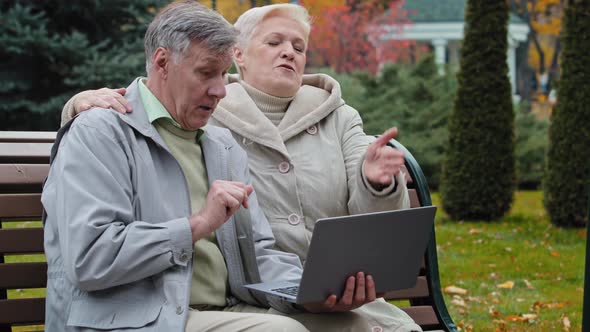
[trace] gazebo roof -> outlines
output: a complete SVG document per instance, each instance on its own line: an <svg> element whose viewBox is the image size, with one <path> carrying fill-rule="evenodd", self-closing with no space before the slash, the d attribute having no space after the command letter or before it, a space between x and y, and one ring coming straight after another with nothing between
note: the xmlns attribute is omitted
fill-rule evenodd
<svg viewBox="0 0 590 332"><path fill-rule="evenodd" d="M408 19L415 23L426 23L449 22L463 22L466 4L466 0L406 0L403 8L408 11ZM511 13L510 18L510 23L525 23L517 16Z"/></svg>
<svg viewBox="0 0 590 332"><path fill-rule="evenodd" d="M411 23L402 27L391 25L384 25L386 33L379 38L383 40L389 39L422 40L460 40L463 38L464 22L464 17L466 6L466 0L406 0L403 7L408 13L408 18ZM516 15L511 13L508 28L508 33L511 41L521 42L527 39L529 28L527 24ZM497 0L475 0L478 1L499 1Z"/></svg>

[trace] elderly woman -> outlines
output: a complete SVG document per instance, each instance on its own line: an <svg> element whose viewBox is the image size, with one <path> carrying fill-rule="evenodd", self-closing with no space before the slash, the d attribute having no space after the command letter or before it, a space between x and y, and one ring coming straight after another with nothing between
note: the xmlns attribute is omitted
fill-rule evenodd
<svg viewBox="0 0 590 332"><path fill-rule="evenodd" d="M339 83L325 74L304 75L310 25L310 18L304 7L291 4L275 4L251 9L241 15L235 25L241 33L233 57L240 74L228 76L227 95L214 111L212 124L230 129L234 137L247 152L254 185L264 212L273 229L277 248L297 254L301 259L305 259L315 222L319 218L410 207L403 169L403 153L384 145L398 133L395 128L388 130L377 140L364 134L359 113L342 101ZM292 316L312 330L324 329L360 331L417 331L421 329L402 311L380 299L352 311L326 320L326 315L297 314ZM128 104L122 96L124 90L101 89L83 92L71 99L65 106L62 119L66 121L77 113L94 106L110 107L122 112L130 111Z"/></svg>

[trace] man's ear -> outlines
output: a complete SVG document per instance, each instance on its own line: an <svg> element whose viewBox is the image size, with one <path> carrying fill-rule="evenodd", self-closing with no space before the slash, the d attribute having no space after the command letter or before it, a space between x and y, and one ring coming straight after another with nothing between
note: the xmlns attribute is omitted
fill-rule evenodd
<svg viewBox="0 0 590 332"><path fill-rule="evenodd" d="M171 54L166 48L158 47L155 52L152 59L152 70L156 72L160 75L162 75L162 78L166 78L168 73L168 69L169 64L172 60L171 58Z"/></svg>

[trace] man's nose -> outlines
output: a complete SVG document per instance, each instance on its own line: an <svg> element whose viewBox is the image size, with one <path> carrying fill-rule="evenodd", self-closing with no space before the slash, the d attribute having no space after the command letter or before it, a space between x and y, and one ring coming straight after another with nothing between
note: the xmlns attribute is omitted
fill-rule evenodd
<svg viewBox="0 0 590 332"><path fill-rule="evenodd" d="M213 96L219 99L223 99L226 95L225 82L222 78L221 80L218 80L215 84L210 87L209 91L209 95Z"/></svg>

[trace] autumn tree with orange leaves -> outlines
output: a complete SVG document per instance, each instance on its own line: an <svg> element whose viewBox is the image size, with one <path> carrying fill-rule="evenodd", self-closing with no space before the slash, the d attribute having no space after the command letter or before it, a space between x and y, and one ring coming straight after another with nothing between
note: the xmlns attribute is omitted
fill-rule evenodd
<svg viewBox="0 0 590 332"><path fill-rule="evenodd" d="M407 13L401 8L406 0L396 0L388 3L381 0L349 1L343 1L336 3L323 0L305 0L301 2L309 11L313 18L313 26L310 36L308 58L308 63L313 66L324 67L330 67L337 72L346 73L358 70L363 70L376 73L382 64L389 62L396 62L409 59L410 55L407 51L414 42L410 41L385 41L380 38L388 32L384 29L385 23L401 29L405 25L410 23L407 19Z"/></svg>
<svg viewBox="0 0 590 332"><path fill-rule="evenodd" d="M562 26L563 10L567 0L511 0L512 10L522 19L527 23L530 29L530 44L528 52L528 61L529 65L535 72L535 76L537 83L537 98L540 101L545 101L550 92L554 87L554 83L559 77L559 56L562 47L560 35Z"/></svg>

